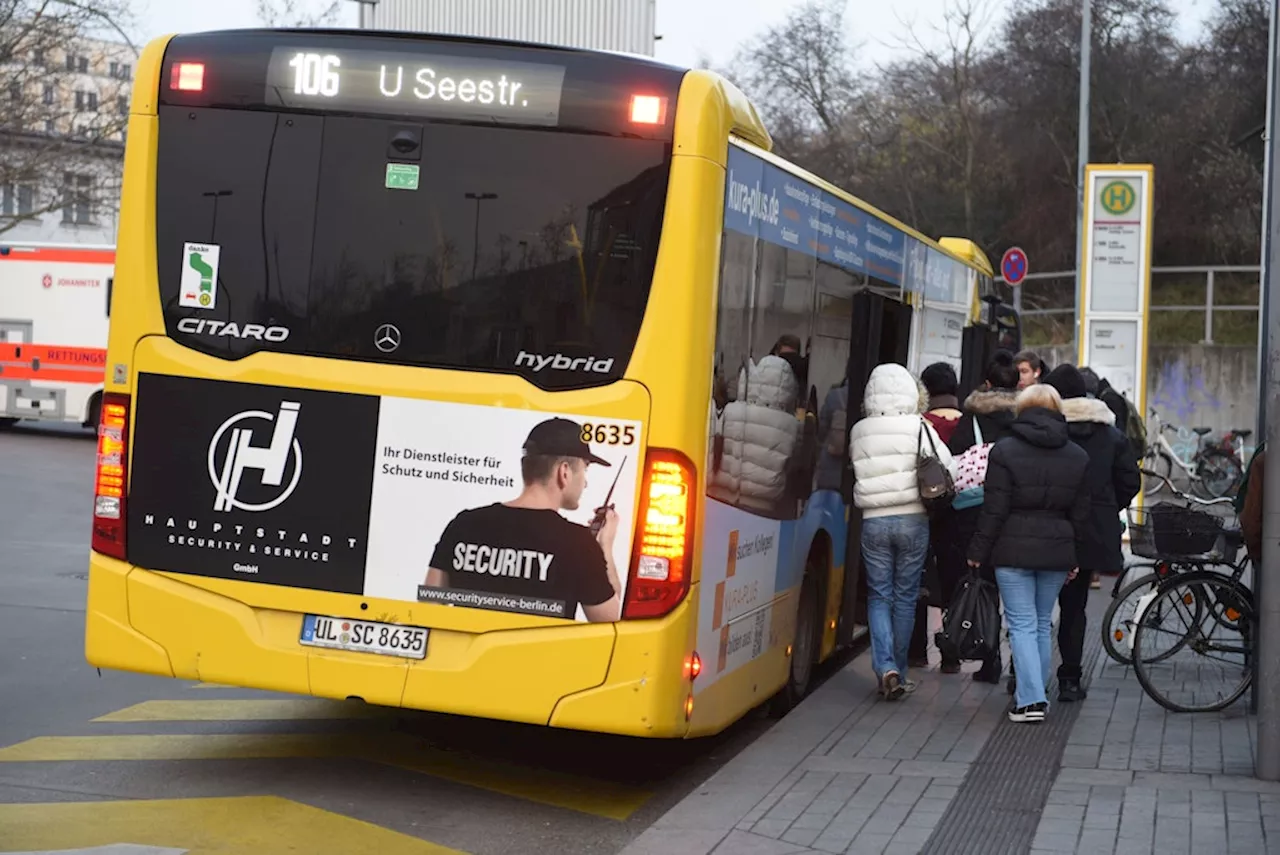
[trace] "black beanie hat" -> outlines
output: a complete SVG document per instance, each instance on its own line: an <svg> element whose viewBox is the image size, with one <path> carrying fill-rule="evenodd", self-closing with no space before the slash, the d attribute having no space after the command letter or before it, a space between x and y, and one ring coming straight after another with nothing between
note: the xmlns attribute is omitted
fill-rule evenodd
<svg viewBox="0 0 1280 855"><path fill-rule="evenodd" d="M1086 384L1084 378L1078 369L1070 364L1061 364L1054 369L1040 381L1055 388L1062 399L1081 398L1086 397L1087 393Z"/></svg>

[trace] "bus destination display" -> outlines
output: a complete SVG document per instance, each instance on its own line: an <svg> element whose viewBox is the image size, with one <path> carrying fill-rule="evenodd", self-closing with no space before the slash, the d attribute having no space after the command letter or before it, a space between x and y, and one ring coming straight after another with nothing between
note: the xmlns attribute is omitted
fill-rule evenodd
<svg viewBox="0 0 1280 855"><path fill-rule="evenodd" d="M527 125L553 126L558 124L565 69L559 66L445 55L361 50L335 50L280 47L273 50L268 70L266 103L293 108L385 113Z"/></svg>

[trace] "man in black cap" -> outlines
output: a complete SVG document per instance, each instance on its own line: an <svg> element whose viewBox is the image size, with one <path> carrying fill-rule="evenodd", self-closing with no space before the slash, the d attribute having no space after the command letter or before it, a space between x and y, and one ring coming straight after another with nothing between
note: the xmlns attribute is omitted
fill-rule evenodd
<svg viewBox="0 0 1280 855"><path fill-rule="evenodd" d="M1115 415L1104 402L1087 396L1085 378L1074 365L1064 364L1053 369L1040 381L1054 387L1059 392L1070 438L1088 453L1086 476L1092 498L1090 526L1077 560L1081 572L1064 586L1059 596L1060 616L1058 639L1062 662L1058 672L1060 701L1070 702L1084 699L1087 693L1081 685L1083 644L1086 630L1086 609L1088 594L1094 573L1116 574L1123 571L1120 512L1128 506L1140 488L1140 474L1124 434L1115 427Z"/></svg>
<svg viewBox="0 0 1280 855"><path fill-rule="evenodd" d="M612 465L592 452L582 437L582 426L570 420L554 417L535 426L525 442L521 467L524 486L520 495L510 501L460 512L446 527L432 555L424 587L477 592L473 595L442 595L420 591L420 601L493 608L574 619L580 603L589 622L608 622L620 619L621 587L613 554L619 516L609 507L598 533L564 518L559 511L578 509L586 484L587 465Z"/></svg>

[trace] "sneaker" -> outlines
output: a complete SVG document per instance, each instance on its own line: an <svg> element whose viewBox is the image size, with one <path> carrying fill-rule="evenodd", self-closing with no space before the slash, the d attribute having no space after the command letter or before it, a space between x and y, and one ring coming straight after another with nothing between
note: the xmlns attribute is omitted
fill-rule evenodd
<svg viewBox="0 0 1280 855"><path fill-rule="evenodd" d="M902 681L901 685L904 693L909 694L913 693L918 688L918 683L910 679L907 679Z"/></svg>
<svg viewBox="0 0 1280 855"><path fill-rule="evenodd" d="M896 671L890 671L885 674L882 683L882 692L887 701L895 701L902 697L905 691L902 681L899 675Z"/></svg>
<svg viewBox="0 0 1280 855"><path fill-rule="evenodd" d="M1073 702L1082 701L1087 698L1087 692L1081 685L1079 680L1060 680L1058 700L1061 702Z"/></svg>
<svg viewBox="0 0 1280 855"><path fill-rule="evenodd" d="M944 658L941 664L940 669L941 673L946 674L955 674L960 672L961 668L961 664L959 660L949 660Z"/></svg>
<svg viewBox="0 0 1280 855"><path fill-rule="evenodd" d="M1008 716L1010 721L1017 723L1039 724L1044 722L1046 711L1046 704L1042 703L1037 703L1021 707L1017 707L1009 711Z"/></svg>

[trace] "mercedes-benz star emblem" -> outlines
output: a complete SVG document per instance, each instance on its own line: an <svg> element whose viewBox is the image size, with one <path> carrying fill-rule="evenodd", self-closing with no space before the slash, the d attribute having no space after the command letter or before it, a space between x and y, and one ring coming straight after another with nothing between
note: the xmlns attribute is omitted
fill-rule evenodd
<svg viewBox="0 0 1280 855"><path fill-rule="evenodd" d="M399 329L395 326L391 324L383 324L376 329L374 338L376 347L382 352L387 353L395 351L399 346L401 342L401 334Z"/></svg>

